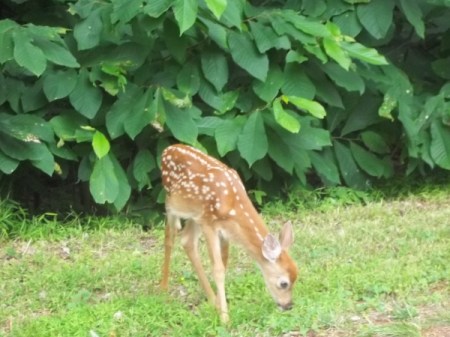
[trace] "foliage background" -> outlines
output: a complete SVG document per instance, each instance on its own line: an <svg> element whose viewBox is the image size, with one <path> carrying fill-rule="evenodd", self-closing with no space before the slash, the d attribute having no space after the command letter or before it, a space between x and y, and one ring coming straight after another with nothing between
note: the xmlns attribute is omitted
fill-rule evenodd
<svg viewBox="0 0 450 337"><path fill-rule="evenodd" d="M294 1L160 0L46 1L4 0L0 12L0 180L2 189L33 196L33 192L55 199L60 197L44 187L49 184L90 187L77 192L87 200L91 194L96 203L112 205L119 210L130 204L153 204L162 198L159 177L159 155L168 144L179 141L203 148L236 168L254 190L257 201L265 193L273 194L298 185L345 185L360 189L368 188L374 181L438 168L450 171L450 20L450 0L312 0Z"/></svg>

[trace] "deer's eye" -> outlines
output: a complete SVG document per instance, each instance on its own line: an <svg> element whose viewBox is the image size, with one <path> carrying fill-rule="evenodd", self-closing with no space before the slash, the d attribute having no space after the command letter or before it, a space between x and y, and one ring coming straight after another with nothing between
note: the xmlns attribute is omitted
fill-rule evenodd
<svg viewBox="0 0 450 337"><path fill-rule="evenodd" d="M287 289L289 286L289 281L285 280L281 280L279 283L279 288L282 289Z"/></svg>

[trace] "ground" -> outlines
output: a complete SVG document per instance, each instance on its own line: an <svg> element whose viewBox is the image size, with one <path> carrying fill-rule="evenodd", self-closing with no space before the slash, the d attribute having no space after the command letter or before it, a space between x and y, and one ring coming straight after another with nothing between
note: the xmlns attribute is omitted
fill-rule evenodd
<svg viewBox="0 0 450 337"><path fill-rule="evenodd" d="M300 278L295 290L295 308L288 312L279 312L264 288L264 284L258 269L239 247L232 247L230 265L227 275L227 293L230 306L231 324L222 327L215 311L206 301L188 261L179 245L175 249L169 294L162 293L158 287L163 248L163 227L159 226L144 232L138 223L116 217L92 221L104 221L94 229L81 226L64 226L50 216L41 217L41 228L34 226L15 237L0 239L0 336L186 336L220 336L395 337L450 337L450 275L448 263L450 259L450 193L405 196L397 200L384 200L349 206L333 204L315 209L295 209L296 201L291 199L289 204L273 204L263 209L268 226L276 231L285 220L290 219L295 227L296 240L291 253L300 266Z"/></svg>

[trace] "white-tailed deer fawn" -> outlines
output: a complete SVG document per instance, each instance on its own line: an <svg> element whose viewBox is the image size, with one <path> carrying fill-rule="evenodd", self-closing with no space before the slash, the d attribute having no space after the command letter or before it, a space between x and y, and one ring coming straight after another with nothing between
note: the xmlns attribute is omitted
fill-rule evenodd
<svg viewBox="0 0 450 337"><path fill-rule="evenodd" d="M172 145L164 150L162 157L162 182L167 193L165 204L166 209L165 252L161 285L163 289L167 289L168 285L171 252L176 232L182 228L181 220L186 220L181 235L181 242L197 274L200 282L210 302L216 305L223 323L229 320L225 289L225 273L228 257L228 240L235 241L244 248L260 267L267 287L274 300L282 310L290 309L292 305L292 289L297 277L297 266L286 251L293 242L293 231L290 222L285 224L278 239L268 231L262 219L253 206L237 173L226 165L194 148L183 145ZM198 241L202 231L205 236L217 290L217 297L206 276L198 251Z"/></svg>

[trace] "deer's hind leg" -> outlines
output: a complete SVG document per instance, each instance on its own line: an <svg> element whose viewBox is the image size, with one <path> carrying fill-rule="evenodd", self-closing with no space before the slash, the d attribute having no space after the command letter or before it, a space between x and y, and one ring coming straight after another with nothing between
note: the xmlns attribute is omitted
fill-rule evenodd
<svg viewBox="0 0 450 337"><path fill-rule="evenodd" d="M171 254L175 238L177 232L180 227L180 219L173 215L168 213L166 216L165 230L164 251L164 261L162 269L162 273L161 288L167 291L169 280L170 270L170 266Z"/></svg>

